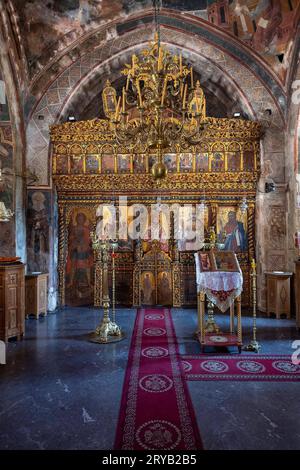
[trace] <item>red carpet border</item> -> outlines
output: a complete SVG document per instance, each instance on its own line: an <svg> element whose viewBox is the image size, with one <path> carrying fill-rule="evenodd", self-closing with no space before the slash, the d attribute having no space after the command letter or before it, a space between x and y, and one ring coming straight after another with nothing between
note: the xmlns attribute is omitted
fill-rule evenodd
<svg viewBox="0 0 300 470"><path fill-rule="evenodd" d="M195 381L209 381L213 380L238 381L253 381L296 382L300 381L300 365L293 364L289 355L239 355L236 358L231 355L213 355L208 354L204 355L187 355L181 356L182 365L185 373L186 380Z"/></svg>
<svg viewBox="0 0 300 470"><path fill-rule="evenodd" d="M139 309L137 313L125 376L115 443L115 449L138 450L191 450L202 449L202 444L179 356L177 342L174 327L169 309L156 309Z"/></svg>

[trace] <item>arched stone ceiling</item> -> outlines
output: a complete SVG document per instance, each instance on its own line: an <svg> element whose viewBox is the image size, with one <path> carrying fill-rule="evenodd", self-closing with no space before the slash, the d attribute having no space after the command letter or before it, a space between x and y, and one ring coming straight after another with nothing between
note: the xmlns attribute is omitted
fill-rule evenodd
<svg viewBox="0 0 300 470"><path fill-rule="evenodd" d="M57 122L58 118L66 116L73 101L76 102L76 97L91 90L97 90L93 86L89 87L89 81L99 80L99 76L116 79L119 75L119 71L123 64L123 59L126 54L153 39L153 28L151 24L146 27L134 29L101 44L64 67L64 71L52 81L45 83L43 91L39 96L39 100L33 107L27 129L27 164L29 168L36 171L39 177L39 184L44 185L50 184L50 179L48 159L49 135L49 125ZM284 123L281 104L273 93L268 81L258 77L247 61L240 61L231 54L216 46L212 43L198 36L169 27L163 26L161 33L162 41L166 43L176 51L181 51L186 60L192 63L210 92L214 93L213 84L219 83L218 90L231 90L229 94L236 101L243 104L251 118L265 120L279 131L283 128ZM270 110L271 114L266 116L265 110Z"/></svg>

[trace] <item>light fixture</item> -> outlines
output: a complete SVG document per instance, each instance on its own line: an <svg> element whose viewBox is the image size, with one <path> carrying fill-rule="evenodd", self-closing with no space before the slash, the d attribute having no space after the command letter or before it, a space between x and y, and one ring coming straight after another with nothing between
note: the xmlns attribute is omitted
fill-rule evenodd
<svg viewBox="0 0 300 470"><path fill-rule="evenodd" d="M71 122L75 122L76 121L75 116L71 115L69 116L68 117L68 121Z"/></svg>
<svg viewBox="0 0 300 470"><path fill-rule="evenodd" d="M207 124L206 115L206 100L199 81L194 84L193 68L183 64L182 55L173 55L160 43L159 9L158 0L154 1L156 27L155 40L138 56L133 54L130 65L126 63L122 73L126 78L126 84L123 88L121 96L117 96L116 90L108 80L102 94L104 112L109 121L111 130L116 140L120 145L129 146L137 153L151 153L157 155L157 161L151 169L152 174L156 180L166 177L167 168L163 161L163 154L176 144L187 147L198 144L202 138L202 132Z"/></svg>
<svg viewBox="0 0 300 470"><path fill-rule="evenodd" d="M234 118L238 118L241 117L241 113L239 112L234 112L233 116Z"/></svg>

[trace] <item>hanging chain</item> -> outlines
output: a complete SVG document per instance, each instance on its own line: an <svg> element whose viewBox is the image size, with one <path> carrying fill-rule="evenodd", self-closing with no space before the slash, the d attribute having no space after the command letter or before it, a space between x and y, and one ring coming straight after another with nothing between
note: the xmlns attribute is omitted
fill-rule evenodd
<svg viewBox="0 0 300 470"><path fill-rule="evenodd" d="M161 5L161 0L153 0L154 15L156 34L157 32L158 44L160 47L160 20L159 16Z"/></svg>

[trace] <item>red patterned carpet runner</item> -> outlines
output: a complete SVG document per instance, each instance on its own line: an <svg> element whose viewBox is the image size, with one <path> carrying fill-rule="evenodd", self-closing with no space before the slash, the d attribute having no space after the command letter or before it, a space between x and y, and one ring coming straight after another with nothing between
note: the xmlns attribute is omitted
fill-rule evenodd
<svg viewBox="0 0 300 470"><path fill-rule="evenodd" d="M193 409L181 366L174 327L169 309L147 309L138 309L129 355L123 390L115 444L115 449L138 450L190 450L203 449Z"/></svg>
<svg viewBox="0 0 300 470"><path fill-rule="evenodd" d="M181 356L182 365L185 373L186 380L198 381L213 380L259 381L280 382L295 382L300 381L300 365L292 364L291 356L287 355L239 355L235 357L228 355L187 355Z"/></svg>

